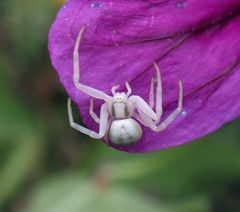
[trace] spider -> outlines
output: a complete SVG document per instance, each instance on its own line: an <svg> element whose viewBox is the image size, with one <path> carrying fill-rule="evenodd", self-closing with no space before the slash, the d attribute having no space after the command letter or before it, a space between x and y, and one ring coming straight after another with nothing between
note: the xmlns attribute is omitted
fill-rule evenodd
<svg viewBox="0 0 240 212"><path fill-rule="evenodd" d="M98 133L75 123L73 119L70 97L68 100L68 114L71 127L95 139L101 139L105 137L108 142L109 138L111 143L119 145L130 145L139 141L142 136L142 129L138 122L156 132L162 131L182 112L183 96L183 88L181 80L179 82L179 91L178 106L163 122L159 124L162 114L162 85L159 67L154 61L153 65L156 71L156 78L153 77L151 80L149 98L149 105L139 96L131 95L132 90L128 82L126 80L125 85L128 92L117 92L118 86L113 86L111 90L113 96L110 96L99 90L82 84L80 82L79 53L78 54L81 39L86 27L84 25L80 30L75 43L73 54L73 84L77 89L91 97L89 112L94 121L99 125L99 131ZM93 98L99 99L104 101L100 110L100 116L99 118L93 110ZM156 99L155 112L154 109L154 86L157 82L156 95Z"/></svg>

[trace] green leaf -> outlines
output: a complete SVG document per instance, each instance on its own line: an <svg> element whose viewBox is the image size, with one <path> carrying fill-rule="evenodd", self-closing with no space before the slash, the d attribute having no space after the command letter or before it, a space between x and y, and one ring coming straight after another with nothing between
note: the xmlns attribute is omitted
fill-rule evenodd
<svg viewBox="0 0 240 212"><path fill-rule="evenodd" d="M118 185L105 184L101 185L97 180L91 180L77 174L65 175L60 177L56 176L45 182L37 188L33 195L28 208L27 211L32 212L83 212L91 212L95 211L100 212L118 212L127 211L150 212L173 212L202 211L200 212L208 211L206 202L204 198L191 199L190 201L186 202L170 203L159 202L150 198L149 196L141 194L134 190Z"/></svg>
<svg viewBox="0 0 240 212"><path fill-rule="evenodd" d="M20 185L24 183L32 173L32 171L36 171L36 168L41 157L42 149L44 144L40 142L36 136L28 135L23 138L19 138L19 144L15 148L13 152L9 155L8 159L2 168L0 174L0 183L1 187L0 192L0 209L4 204L10 197L16 191Z"/></svg>

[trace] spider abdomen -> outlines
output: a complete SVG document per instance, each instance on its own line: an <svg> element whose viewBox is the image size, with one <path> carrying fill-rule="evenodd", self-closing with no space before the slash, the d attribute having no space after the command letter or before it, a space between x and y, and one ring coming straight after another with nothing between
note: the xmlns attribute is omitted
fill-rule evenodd
<svg viewBox="0 0 240 212"><path fill-rule="evenodd" d="M129 145L135 143L140 140L140 139L142 135L142 130L140 126L135 120L131 118L126 118L128 119L114 120L112 123L109 130L108 135L111 142L118 145Z"/></svg>

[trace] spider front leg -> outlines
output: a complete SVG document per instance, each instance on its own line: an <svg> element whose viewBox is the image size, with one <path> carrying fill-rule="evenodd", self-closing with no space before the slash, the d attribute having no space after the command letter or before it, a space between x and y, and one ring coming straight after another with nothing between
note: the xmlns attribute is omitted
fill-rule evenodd
<svg viewBox="0 0 240 212"><path fill-rule="evenodd" d="M156 114L150 106L139 96L133 95L134 96L130 96L129 100L132 104L137 110L140 116L140 111L144 113L148 116L153 120L157 120L157 116Z"/></svg>
<svg viewBox="0 0 240 212"><path fill-rule="evenodd" d="M73 82L75 87L84 93L95 98L104 100L106 102L110 102L111 99L112 98L103 92L91 87L84 85L80 83L80 77L79 58L79 54L78 52L82 36L84 32L86 27L84 25L80 30L80 31L76 40L73 53Z"/></svg>
<svg viewBox="0 0 240 212"><path fill-rule="evenodd" d="M69 97L68 102L68 108L69 122L71 126L72 127L77 130L95 139L102 139L105 135L107 131L108 121L109 114L108 111L107 107L107 103L104 103L101 107L100 116L99 133L97 133L84 127L80 125L75 123L73 119L73 117L71 105L71 100Z"/></svg>

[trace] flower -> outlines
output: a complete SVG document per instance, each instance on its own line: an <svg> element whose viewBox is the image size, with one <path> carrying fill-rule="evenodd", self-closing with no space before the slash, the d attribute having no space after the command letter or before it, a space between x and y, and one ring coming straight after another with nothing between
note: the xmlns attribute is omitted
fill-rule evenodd
<svg viewBox="0 0 240 212"><path fill-rule="evenodd" d="M180 145L197 139L217 129L223 125L239 116L240 110L240 0L193 0L177 1L173 0L167 1L162 0L148 1L133 0L121 1L117 0L111 1L107 0L91 1L69 0L62 8L58 14L51 28L49 35L49 48L52 64L57 71L61 82L69 95L78 106L85 123L90 129L98 130L97 126L89 116L89 96L82 93L73 86L72 78L73 70L72 54L77 34L83 25L87 26L79 51L80 61L81 83L99 89L110 95L112 86L120 84L120 89L125 90L124 84L126 80L130 83L134 94L139 95L148 101L151 77L156 75L152 64L154 60L160 66L163 83L163 119L176 108L178 95L178 81L182 79L184 90L184 101L182 113L168 128L161 132L156 133L148 128L143 127L143 137L138 143L127 147L112 146L120 150L131 152L141 152L154 151ZM102 101L96 101L94 110L99 111Z"/></svg>

